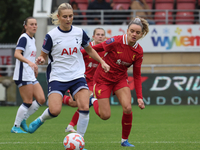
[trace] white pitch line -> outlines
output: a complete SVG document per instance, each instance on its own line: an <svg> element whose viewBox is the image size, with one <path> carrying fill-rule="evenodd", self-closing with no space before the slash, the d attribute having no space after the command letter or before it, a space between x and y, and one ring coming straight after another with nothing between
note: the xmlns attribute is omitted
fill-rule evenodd
<svg viewBox="0 0 200 150"><path fill-rule="evenodd" d="M147 142L149 141L144 142L134 141L132 142L131 140L131 143L146 144L181 144L179 143L186 144L200 144L200 141L153 141ZM60 144L63 142L0 142L0 145L13 144ZM119 142L114 141L112 142L85 142L88 143L98 143L96 144L101 143L121 143Z"/></svg>

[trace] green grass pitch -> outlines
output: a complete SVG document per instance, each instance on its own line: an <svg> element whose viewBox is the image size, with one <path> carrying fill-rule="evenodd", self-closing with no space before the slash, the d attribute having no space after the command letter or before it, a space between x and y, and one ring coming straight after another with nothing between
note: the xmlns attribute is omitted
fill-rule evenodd
<svg viewBox="0 0 200 150"><path fill-rule="evenodd" d="M100 119L95 113L92 106L90 109L90 119L87 131L84 138L86 143L85 148L89 150L128 150L132 149L139 150L200 150L200 106L185 106L146 106L145 110L140 110L137 106L133 106L133 124L131 133L129 137L129 142L135 145L135 148L123 147L120 146L121 134L121 124L122 110L121 106L111 106L111 112L112 114L110 119L105 121ZM14 106L0 106L0 150L64 150L62 142L67 133L63 132L65 128L70 121L73 114L76 110L76 108L72 108L68 106L63 106L61 114L56 118L46 121L34 134L18 134L10 133L11 128L13 125L15 117L18 107ZM38 117L47 107L43 106L27 120L27 124L28 124Z"/></svg>

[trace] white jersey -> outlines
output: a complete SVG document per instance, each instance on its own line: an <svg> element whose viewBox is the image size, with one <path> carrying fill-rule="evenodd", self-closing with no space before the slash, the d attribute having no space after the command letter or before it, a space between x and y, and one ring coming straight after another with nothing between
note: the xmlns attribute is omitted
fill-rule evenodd
<svg viewBox="0 0 200 150"><path fill-rule="evenodd" d="M89 45L90 39L82 29L71 25L71 29L68 31L63 31L58 27L55 28L48 32L44 40L42 51L47 54L49 55L49 63L47 69L47 78L48 82L55 81L66 82L74 80L79 78L84 77L85 67L85 66L82 54L80 50L81 46L86 47Z"/></svg>
<svg viewBox="0 0 200 150"><path fill-rule="evenodd" d="M25 33L23 33L19 38L17 44L16 49L24 51L22 53L23 57L24 57L34 63L35 63L36 52L37 50L35 44L35 38L33 37L31 37ZM21 60L16 59L15 67L14 71L13 80L26 81L35 81L36 79L34 72L34 71L27 63L23 62L19 61Z"/></svg>

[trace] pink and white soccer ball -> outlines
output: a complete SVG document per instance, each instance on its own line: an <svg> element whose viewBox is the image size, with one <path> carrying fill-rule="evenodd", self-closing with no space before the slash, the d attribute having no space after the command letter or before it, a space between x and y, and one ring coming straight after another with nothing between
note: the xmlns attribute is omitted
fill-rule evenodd
<svg viewBox="0 0 200 150"><path fill-rule="evenodd" d="M83 150L84 146L85 146L85 142L83 138L80 134L76 133L71 133L69 134L64 138L63 143L65 150Z"/></svg>

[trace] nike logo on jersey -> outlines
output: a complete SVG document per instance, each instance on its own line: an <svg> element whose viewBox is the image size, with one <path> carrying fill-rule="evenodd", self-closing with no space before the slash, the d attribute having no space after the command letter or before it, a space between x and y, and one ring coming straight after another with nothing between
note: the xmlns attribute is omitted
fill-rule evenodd
<svg viewBox="0 0 200 150"><path fill-rule="evenodd" d="M118 54L124 53L122 52L117 51L117 55Z"/></svg>
<svg viewBox="0 0 200 150"><path fill-rule="evenodd" d="M58 44L62 42L63 41L60 41L55 44Z"/></svg>

